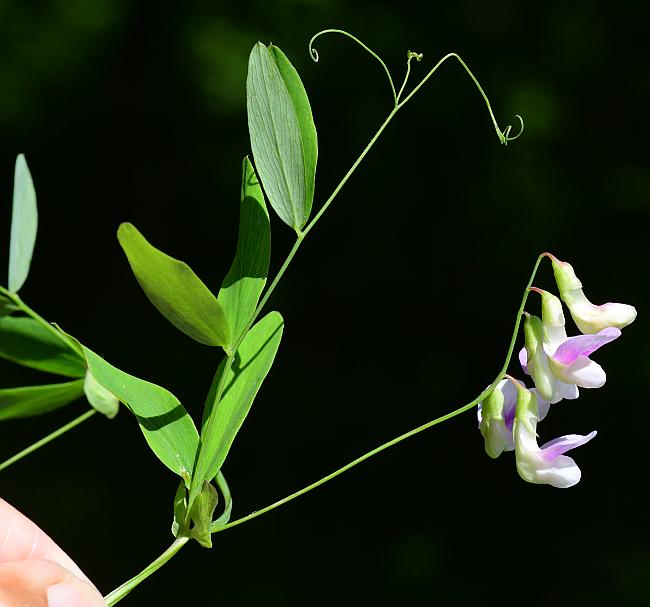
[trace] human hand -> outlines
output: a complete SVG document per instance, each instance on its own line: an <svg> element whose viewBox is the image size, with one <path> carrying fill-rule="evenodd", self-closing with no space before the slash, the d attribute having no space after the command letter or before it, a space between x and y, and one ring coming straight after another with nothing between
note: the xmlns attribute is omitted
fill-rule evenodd
<svg viewBox="0 0 650 607"><path fill-rule="evenodd" d="M0 498L0 607L105 607L105 603L101 595L90 581L70 558L34 523L6 502Z"/></svg>

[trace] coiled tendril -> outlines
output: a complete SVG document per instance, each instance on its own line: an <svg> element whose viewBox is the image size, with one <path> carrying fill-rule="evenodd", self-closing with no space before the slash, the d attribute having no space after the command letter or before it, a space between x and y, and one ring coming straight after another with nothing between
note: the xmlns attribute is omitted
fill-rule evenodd
<svg viewBox="0 0 650 607"><path fill-rule="evenodd" d="M504 145L520 137L524 130L524 121L520 115L515 115L521 125L516 135L511 137L512 125L508 125L502 131L498 125L487 96L476 78L460 56L455 53L449 53L442 58L411 91L402 101L400 99L410 74L410 62L414 57L419 62L423 55L409 51L407 55L407 69L405 78L398 94L392 77L386 64L378 54L353 35L343 30L335 29L327 29L319 32L313 36L309 42L309 53L314 62L319 62L319 53L313 46L314 41L323 34L334 33L343 35L351 39L359 45L380 63L388 79L394 103L393 113L402 108L448 58L456 58L466 71L479 91L485 102L499 140Z"/></svg>
<svg viewBox="0 0 650 607"><path fill-rule="evenodd" d="M384 69L390 85L393 99L396 104L397 102L397 95L393 80L389 70L387 66L380 56L361 41L353 35L343 30L335 29L327 29L319 32L312 37L309 43L309 53L314 62L319 62L319 55L317 50L313 46L314 41L323 34L331 33L335 33L343 35L351 39L359 45L378 61Z"/></svg>

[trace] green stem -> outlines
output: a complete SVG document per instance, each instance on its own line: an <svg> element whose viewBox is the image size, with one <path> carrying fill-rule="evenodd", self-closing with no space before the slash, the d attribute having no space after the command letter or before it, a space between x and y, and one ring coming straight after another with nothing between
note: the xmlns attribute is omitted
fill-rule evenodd
<svg viewBox="0 0 650 607"><path fill-rule="evenodd" d="M181 536L176 539L164 553L163 553L147 567L141 572L120 586L104 597L108 607L116 604L133 590L139 584L165 564L186 544L189 539L187 536Z"/></svg>
<svg viewBox="0 0 650 607"><path fill-rule="evenodd" d="M255 310L252 316L229 350L217 388L213 409L206 423L205 428L201 432L201 436L209 436L216 421L216 414L225 386L225 379L232 365L234 356L239 346L266 304L291 263L306 236L322 216L380 136L383 131L397 112L397 108L394 108L356 160L316 215L302 232L297 233L297 238L291 250ZM188 502L188 514L194 501L200 490L200 483L194 479L199 477L193 473ZM200 451L197 462L201 459L202 450Z"/></svg>
<svg viewBox="0 0 650 607"><path fill-rule="evenodd" d="M395 105L380 127L315 216L302 231L298 231L297 238L291 250L255 310L250 320L229 349L221 378L217 387L214 408L205 426L206 434L211 430L216 418L216 411L225 387L225 378L231 367L234 355L245 336L266 304L291 263L304 239L320 219L399 110L404 106L446 60L452 57L456 58L465 69L483 97L500 140L504 144L520 136L521 131L514 137L509 137L510 125L502 132L498 126L488 99L479 83L467 66L457 54L451 53L442 58L402 102L398 101L410 75L410 60L418 55L409 53L405 79L398 95L387 66L377 54L351 34L342 30L330 29L320 32L311 38L309 47L312 58L318 62L318 54L312 45L316 38L325 33L340 33L354 40L379 61L387 75ZM325 483L367 459L431 427L458 415L473 407L487 396L503 377L511 358L528 292L542 257L541 255L537 261L522 300L509 348L506 361L501 371L493 383L474 400L456 410L405 433L365 454L320 480L260 510L217 529L214 532L230 528L257 517L286 503ZM179 538L166 552L140 574L111 593L107 598L115 596L117 600L107 603L111 606L173 556L188 539ZM198 492L198 485L193 481L197 475L193 474L188 501L188 512ZM182 539L184 543L174 549L175 545ZM120 589L126 589L123 594L119 594Z"/></svg>
<svg viewBox="0 0 650 607"><path fill-rule="evenodd" d="M95 409L91 409L65 425L24 449L0 464L0 471L4 470L21 459L57 438L93 416L97 412Z"/></svg>
<svg viewBox="0 0 650 607"><path fill-rule="evenodd" d="M540 263L544 256L542 253L537 259L523 295L517 314L505 361L500 372L493 382L477 397L469 403L453 411L424 424L389 441L366 453L319 480L267 506L248 515L224 525L220 526L222 518L215 522L212 527L212 533L217 533L234 527L256 518L293 500L324 484L366 460L395 445L430 428L454 417L472 408L487 397L504 376L511 359L528 295ZM116 603L135 587L169 560L187 541L188 537L179 537L165 553L139 574L109 594L106 599L108 607ZM225 487L220 484L225 496L228 510L230 506L230 492L225 483L225 479L221 479Z"/></svg>
<svg viewBox="0 0 650 607"><path fill-rule="evenodd" d="M469 403L449 413L424 424L397 437L383 444L355 459L330 474L311 484L269 505L246 516L231 522L215 530L216 533L236 526L258 517L295 499L324 484L368 459L393 446L419 433L456 416L468 410L484 399L493 388L492 384L477 397Z"/></svg>
<svg viewBox="0 0 650 607"><path fill-rule="evenodd" d="M421 61L422 57L422 54L409 51L407 55L407 67L404 79L399 91L397 94L395 101L395 105L398 105L401 96L408 81L410 75L411 69L411 60L415 58L417 61Z"/></svg>
<svg viewBox="0 0 650 607"><path fill-rule="evenodd" d="M522 316L531 287L544 254L541 254L537 259L523 295L517 314L505 361L499 373L492 383L473 400L467 404L453 411L424 424L397 437L381 445L357 458L328 475L309 485L263 508L214 530L215 533L234 527L258 517L291 501L326 483L359 464L389 448L432 427L463 413L475 406L489 395L503 378L511 360L519 330Z"/></svg>
<svg viewBox="0 0 650 607"><path fill-rule="evenodd" d="M312 55L317 61L318 55L312 45L313 41L321 34L330 32L341 33L355 40L379 60L384 67L389 77L395 100L395 106L389 114L318 212L302 231L298 232L296 241L277 274L256 308L252 316L227 353L227 358L218 384L212 412L201 435L209 435L216 421L216 412L225 388L225 379L231 367L234 355L245 336L250 329L269 299L288 268L307 234L312 230L384 131L398 111L404 106L446 60L453 57L457 59L465 69L478 88L486 103L495 128L502 143L508 143L509 126L506 130L504 135L499 128L486 95L477 80L467 66L457 54L451 53L442 58L402 102L398 102L408 77L411 59L419 55L410 52L407 57L407 74L399 94L397 95L390 75L383 61L372 51L353 36L341 30L324 30L312 38L309 48ZM193 474L192 482L188 499L188 512L200 489L200 484L194 480L197 474ZM201 456L200 452L197 463Z"/></svg>
<svg viewBox="0 0 650 607"><path fill-rule="evenodd" d="M501 143L506 144L510 141L517 139L523 133L523 121L520 116L516 115L520 121L521 125L519 133L511 138L509 135L512 127L510 125L502 131L499 127L495 117L488 98L480 84L465 62L455 53L449 53L439 60L438 62L411 92L407 95L405 99L398 104L398 108L403 107L419 90L429 79L445 61L451 58L455 58L460 63L476 86L480 93L487 107L495 129Z"/></svg>
<svg viewBox="0 0 650 607"><path fill-rule="evenodd" d="M340 191L376 142L397 112L400 106L396 106L389 114L370 141L366 146L354 163L344 176L340 182L315 216L303 231L301 236L305 237L313 228L322 216L327 210Z"/></svg>
<svg viewBox="0 0 650 607"><path fill-rule="evenodd" d="M0 286L0 294L2 294L13 302L17 306L18 310L23 312L35 320L54 335L69 348L76 352L76 346L60 331L54 326L25 304L17 293L13 293Z"/></svg>

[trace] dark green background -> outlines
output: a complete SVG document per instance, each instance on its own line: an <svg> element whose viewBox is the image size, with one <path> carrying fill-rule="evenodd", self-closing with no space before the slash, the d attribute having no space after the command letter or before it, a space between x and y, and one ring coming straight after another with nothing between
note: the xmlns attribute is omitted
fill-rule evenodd
<svg viewBox="0 0 650 607"><path fill-rule="evenodd" d="M607 386L555 407L540 429L542 441L567 433L600 432L596 440L575 452L584 480L567 492L520 481L510 453L493 462L485 455L473 412L426 432L278 511L215 537L211 553L193 544L127 599L123 605L549 605L646 605L650 600L646 483L649 374L646 263L650 184L647 112L649 97L646 3L593 1L409 3L296 0L233 2L32 1L0 0L0 226L8 236L14 157L26 152L37 188L41 222L33 269L22 295L27 302L126 371L168 387L198 420L219 354L176 332L150 305L134 280L114 235L119 221L133 221L158 247L185 260L216 290L228 268L235 245L241 159L249 150L245 110L245 74L249 50L258 39L280 45L301 73L313 106L320 144L315 207L319 207L390 110L390 93L379 66L348 40L331 36L319 40L320 64L309 60L306 42L319 28L345 27L383 55L400 82L407 49L424 53L424 61L414 65L413 81L447 51L459 51L485 87L502 128L519 112L527 123L522 139L500 147L481 98L458 64L447 63L396 119L308 240L271 302L286 317L285 339L274 367L225 465L239 517L296 490L376 445L472 399L499 371L523 287L538 253L547 249L572 262L594 302L621 301L638 306L639 320L619 340L593 356L609 371ZM136 573L168 545L175 479L148 450L132 417L125 409L112 423L98 418L2 474L0 495L30 515L70 553L105 593ZM6 457L84 410L82 403L43 418L6 423L0 429L0 457ZM291 231L273 218L273 270L291 247ZM0 379L5 386L45 380L41 375L1 364ZM545 265L536 284L551 289L552 273Z"/></svg>

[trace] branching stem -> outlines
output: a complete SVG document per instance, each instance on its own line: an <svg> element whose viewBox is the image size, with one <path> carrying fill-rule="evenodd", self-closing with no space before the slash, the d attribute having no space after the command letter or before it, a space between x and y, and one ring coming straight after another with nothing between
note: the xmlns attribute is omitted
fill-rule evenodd
<svg viewBox="0 0 650 607"><path fill-rule="evenodd" d="M455 52L444 56L412 90L404 99L400 101L410 74L410 62L412 58L420 59L420 55L410 52L407 56L407 72L398 94L387 65L377 54L354 36L342 30L328 29L315 34L309 42L309 52L315 62L320 58L312 43L320 36L326 33L337 33L349 37L363 48L382 65L390 85L394 106L380 127L317 213L302 231L298 231L296 241L276 275L264 294L250 320L229 349L222 374L217 388L214 408L207 422L205 435L209 432L216 418L215 412L225 388L225 379L230 369L238 347L266 304L288 268L305 238L326 211L399 110L412 98L447 59L454 58L460 62L478 89L486 104L495 129L501 143L506 144L520 136L523 129L523 122L521 118L521 130L516 136L510 137L511 125L501 131L494 116L489 100L479 83L462 59ZM492 383L468 404L405 433L381 445L348 463L332 473L288 496L244 517L220 526L215 522L212 529L214 533L232 528L267 513L320 486L375 455L442 422L452 418L472 408L488 396L504 376L512 356L529 290L543 256L542 254L537 260L521 301L505 361L501 370ZM179 537L166 552L139 574L108 595L106 599L109 606L115 604L136 586L169 560L187 541L187 537ZM188 512L194 499L198 494L200 485L193 477L188 504Z"/></svg>

